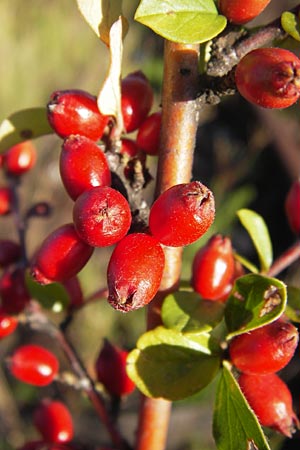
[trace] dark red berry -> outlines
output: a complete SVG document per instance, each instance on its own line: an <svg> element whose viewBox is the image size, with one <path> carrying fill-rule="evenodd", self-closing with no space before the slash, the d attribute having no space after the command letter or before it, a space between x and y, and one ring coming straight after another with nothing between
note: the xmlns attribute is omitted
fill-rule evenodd
<svg viewBox="0 0 300 450"><path fill-rule="evenodd" d="M157 155L159 151L159 147L161 124L161 110L148 116L140 126L138 131L136 140L137 144L141 149L143 151L147 154L152 155Z"/></svg>
<svg viewBox="0 0 300 450"><path fill-rule="evenodd" d="M0 307L0 339L5 337L13 333L17 327L18 323L18 319L14 316L10 315L6 313L3 307Z"/></svg>
<svg viewBox="0 0 300 450"><path fill-rule="evenodd" d="M140 70L129 74L121 80L121 108L123 117L125 132L131 132L139 128L141 124L147 116L152 106L154 97L152 88L148 80Z"/></svg>
<svg viewBox="0 0 300 450"><path fill-rule="evenodd" d="M218 2L220 12L231 22L238 24L243 24L248 22L252 20L260 14L264 10L271 0L243 0L242 2L239 0L219 0L219 4Z"/></svg>
<svg viewBox="0 0 300 450"><path fill-rule="evenodd" d="M73 219L76 230L81 239L91 246L98 247L110 246L122 239L127 233L131 224L131 212L128 202L122 194L113 188L105 186L106 187L97 187L85 192L79 196L75 202L73 210Z"/></svg>
<svg viewBox="0 0 300 450"><path fill-rule="evenodd" d="M151 233L158 241L167 246L172 246L176 247L183 246L193 243L203 235L211 225L214 219L215 213L215 206L213 194L208 188L198 181L176 185L163 192L152 205L149 218L149 226Z"/></svg>
<svg viewBox="0 0 300 450"><path fill-rule="evenodd" d="M41 284L48 284L52 282L62 282L74 276L83 268L90 258L94 249L83 241L78 235L73 224L65 224L53 231L43 242L34 257L31 267L31 273L34 279Z"/></svg>
<svg viewBox="0 0 300 450"><path fill-rule="evenodd" d="M245 99L259 106L267 108L285 108L290 106L298 100L300 95L300 60L295 54L285 49L279 48L260 48L251 51L241 59L236 68L235 77L237 89Z"/></svg>
<svg viewBox="0 0 300 450"><path fill-rule="evenodd" d="M105 388L111 395L120 397L131 393L135 389L135 385L132 380L128 376L126 370L126 361L128 352L111 343L106 339L102 348L97 358L95 366L98 381L103 384Z"/></svg>
<svg viewBox="0 0 300 450"><path fill-rule="evenodd" d="M231 241L228 237L224 237L219 234L213 236L204 247L200 248L194 257L192 269L192 278L191 282L194 290L200 294L202 298L210 300L220 300L224 295L224 290L226 290L227 286L232 286L231 283L234 272L234 259Z"/></svg>
<svg viewBox="0 0 300 450"><path fill-rule="evenodd" d="M287 386L277 375L277 374L260 375L241 374L238 380L241 389L250 406L256 415L261 425L272 428L290 438L296 427L299 428L299 422L296 415L293 410L292 403L292 396Z"/></svg>
<svg viewBox="0 0 300 450"><path fill-rule="evenodd" d="M21 248L20 244L9 239L0 239L0 267L4 268L18 261L21 256Z"/></svg>
<svg viewBox="0 0 300 450"><path fill-rule="evenodd" d="M140 150L136 142L132 139L126 138L122 138L121 141L121 146L120 153L124 155L126 155L130 158L132 158L138 156Z"/></svg>
<svg viewBox="0 0 300 450"><path fill-rule="evenodd" d="M42 436L45 441L53 443L62 443L72 441L74 433L73 420L70 411L61 401L48 399L44 399L40 405L35 410L33 416L33 423Z"/></svg>
<svg viewBox="0 0 300 450"><path fill-rule="evenodd" d="M285 210L288 221L291 229L296 235L300 235L300 178L299 178L293 182L289 190L285 200Z"/></svg>
<svg viewBox="0 0 300 450"><path fill-rule="evenodd" d="M241 372L253 374L264 374L277 372L287 365L293 356L297 346L299 338L297 328L290 323L282 320L277 320L269 324L238 336L231 341L229 348L229 352L231 361Z"/></svg>
<svg viewBox="0 0 300 450"><path fill-rule="evenodd" d="M109 186L111 183L111 173L105 155L96 143L86 137L78 135L73 135L64 141L60 157L60 173L64 186L70 197L74 200L83 192L97 186Z"/></svg>
<svg viewBox="0 0 300 450"><path fill-rule="evenodd" d="M3 186L1 187L0 188L0 215L5 215L11 212L12 196L12 192L10 188Z"/></svg>
<svg viewBox="0 0 300 450"><path fill-rule="evenodd" d="M31 298L25 282L25 272L23 268L19 267L15 268L13 267L6 270L2 275L0 279L0 295L2 303L2 307L4 311L8 314L17 314L23 311L28 304Z"/></svg>
<svg viewBox="0 0 300 450"><path fill-rule="evenodd" d="M105 129L108 124L110 117L100 113L97 103L97 98L86 91L75 89L56 91L51 95L47 108L48 119L50 124L53 129L60 137L64 138L74 134L78 134L96 141L102 137Z"/></svg>
<svg viewBox="0 0 300 450"><path fill-rule="evenodd" d="M84 300L83 294L79 278L75 276L66 280L62 283L67 292L69 296L69 301L68 308L70 309L74 309L79 307L83 304Z"/></svg>
<svg viewBox="0 0 300 450"><path fill-rule="evenodd" d="M10 174L15 176L19 176L27 172L35 165L37 157L36 153L36 149L31 141L24 141L10 148L5 152L3 162L3 166L5 171Z"/></svg>
<svg viewBox="0 0 300 450"><path fill-rule="evenodd" d="M164 253L158 241L151 236L141 233L134 233L124 237L121 241L118 242L111 256L107 271L107 277L109 294L108 301L116 309L125 312L143 307L151 301L159 289L164 267Z"/></svg>
<svg viewBox="0 0 300 450"><path fill-rule="evenodd" d="M38 386L45 386L51 383L57 375L59 368L59 364L55 355L45 348L39 345L27 344L17 348L10 357L8 363L9 368L13 376L22 382Z"/></svg>

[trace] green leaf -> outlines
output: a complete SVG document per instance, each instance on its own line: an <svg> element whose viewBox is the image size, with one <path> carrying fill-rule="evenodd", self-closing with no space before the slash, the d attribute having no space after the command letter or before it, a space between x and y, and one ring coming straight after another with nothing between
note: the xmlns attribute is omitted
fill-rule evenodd
<svg viewBox="0 0 300 450"><path fill-rule="evenodd" d="M3 152L12 146L18 143L29 139L33 139L43 135L53 133L53 130L50 126L47 117L46 108L38 107L17 111L4 120L0 125L0 152Z"/></svg>
<svg viewBox="0 0 300 450"><path fill-rule="evenodd" d="M211 338L209 334L205 333L191 337L184 336L180 333L173 330L168 330L163 327L159 327L146 333L140 337L137 343L137 348L130 352L127 359L127 373L144 395L157 398L159 397L174 401L183 399L196 393L209 384L218 372L220 365L220 357L211 351Z"/></svg>
<svg viewBox="0 0 300 450"><path fill-rule="evenodd" d="M46 285L42 285L38 283L27 273L25 278L27 287L30 293L31 297L38 301L45 309L50 309L54 312L60 312L68 307L69 301L69 296L66 290L62 284L58 283L53 283Z"/></svg>
<svg viewBox="0 0 300 450"><path fill-rule="evenodd" d="M221 321L223 316L225 307L223 303L204 300L199 297L199 295L193 292L188 292L180 291L166 297L162 306L162 319L165 326L183 333L197 333L211 330L216 325Z"/></svg>
<svg viewBox="0 0 300 450"><path fill-rule="evenodd" d="M272 246L268 229L264 220L260 215L253 211L249 209L240 209L237 213L238 217L242 224L248 232L252 240L258 254L262 271L267 271L272 263L273 257Z"/></svg>
<svg viewBox="0 0 300 450"><path fill-rule="evenodd" d="M179 0L175 1L169 0L142 0L137 9L135 15L135 20L147 26L159 35L171 41L187 44L193 44L205 42L211 39L220 33L225 27L227 22L224 16L219 15L213 0Z"/></svg>
<svg viewBox="0 0 300 450"><path fill-rule="evenodd" d="M229 364L225 361L220 380L218 385L215 404L213 420L213 433L218 450L270 450L267 440L255 415L249 406L236 381L229 368Z"/></svg>
<svg viewBox="0 0 300 450"><path fill-rule="evenodd" d="M287 305L285 310L285 314L288 316L291 321L298 323L300 323L300 289L297 287L292 286L288 286L287 289Z"/></svg>
<svg viewBox="0 0 300 450"><path fill-rule="evenodd" d="M300 20L299 15L297 18L297 15L291 12L287 11L281 15L281 23L282 27L286 32L287 33L296 40L300 42Z"/></svg>
<svg viewBox="0 0 300 450"><path fill-rule="evenodd" d="M267 277L259 274L249 274L239 278L236 280L231 294L226 303L225 315L225 319L229 334L227 338L255 329L273 321L281 315L286 307L287 295L285 284L274 278Z"/></svg>

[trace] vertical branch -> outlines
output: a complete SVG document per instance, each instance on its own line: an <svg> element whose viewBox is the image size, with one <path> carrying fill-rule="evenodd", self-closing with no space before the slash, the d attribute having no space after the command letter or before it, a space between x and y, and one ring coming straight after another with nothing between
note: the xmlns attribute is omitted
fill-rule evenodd
<svg viewBox="0 0 300 450"><path fill-rule="evenodd" d="M198 69L199 47L194 45L185 45L165 41L164 62L164 72L162 102L162 127L156 186L156 197L173 185L189 182L191 178L194 147L197 127L196 97L198 82ZM154 399L142 397L137 437L136 450L163 450L166 444L171 408L171 402L163 399ZM166 264L160 290L155 298L148 307L148 329L153 328L160 323L160 310L161 302L168 293L176 289L180 278L182 255L182 248L165 247Z"/></svg>

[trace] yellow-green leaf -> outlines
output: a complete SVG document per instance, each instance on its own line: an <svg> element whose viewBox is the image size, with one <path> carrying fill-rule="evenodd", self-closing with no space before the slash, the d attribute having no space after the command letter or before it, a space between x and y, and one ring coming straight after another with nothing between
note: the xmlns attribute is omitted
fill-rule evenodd
<svg viewBox="0 0 300 450"><path fill-rule="evenodd" d="M297 41L300 41L300 20L299 16L297 17L294 13L287 11L282 14L281 19L281 24L284 30Z"/></svg>

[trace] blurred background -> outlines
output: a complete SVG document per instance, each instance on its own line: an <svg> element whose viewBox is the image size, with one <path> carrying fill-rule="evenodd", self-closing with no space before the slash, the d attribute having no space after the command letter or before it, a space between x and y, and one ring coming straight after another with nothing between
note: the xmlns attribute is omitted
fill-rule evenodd
<svg viewBox="0 0 300 450"><path fill-rule="evenodd" d="M294 242L284 212L284 199L293 179L300 175L300 149L299 104L286 111L268 111L253 107L237 95L223 100L219 106L208 107L201 113L194 161L193 178L201 180L213 190L217 204L217 220L210 233L218 232L230 235L237 251L255 263L256 256L249 238L237 221L235 211L242 207L251 208L263 216L269 228L276 257ZM81 17L74 0L0 0L0 123L13 112L26 108L45 105L53 91L74 88L83 89L95 94L99 91L108 65L108 51ZM107 438L87 400L79 392L57 385L39 389L12 380L3 363L0 368L0 450L11 450L38 436L31 423L31 414L38 401L45 396L63 397L71 408L76 424L76 440L89 446L108 443ZM71 221L72 202L64 191L59 175L58 163L61 141L57 136L51 135L35 140L38 151L38 161L33 170L24 177L20 194L24 211L32 202L47 201L53 208L51 217L33 220L27 234L28 249L31 255L47 234L58 226ZM104 300L90 303L75 315L68 329L68 335L85 363L90 374L94 375L94 362L105 336L128 349L133 348L138 337L145 329L145 312L139 310L127 315L117 314ZM212 408L216 382L193 398L174 404L168 443L168 450L214 450L215 446L211 434ZM124 0L124 14L129 20L129 32L124 43L123 75L141 68L149 79L156 92L155 109L160 103L161 86L163 71L163 41L148 29L132 20L138 1ZM97 249L89 263L79 275L85 297L105 286L107 261L112 249ZM43 334L32 335L21 329L0 343L0 356L2 361L19 342L38 341L51 348L54 344ZM120 423L129 439L133 439L137 422L138 392L122 403ZM296 5L297 1L273 0L265 12L251 26L265 23L277 17L283 10ZM289 369L282 374L293 390L297 413L300 391L298 353ZM272 450L299 448L299 436L288 442L278 435L269 433ZM185 249L182 273L184 279L189 279L191 262L200 242ZM300 288L299 261L282 274L282 280ZM0 239L16 236L10 216L0 218ZM155 177L156 158L150 156L148 163L151 173ZM287 41L286 45L299 55L299 46ZM49 312L51 319L59 323L63 316ZM152 198L153 182L147 189L146 195ZM6 183L1 174L0 184Z"/></svg>

